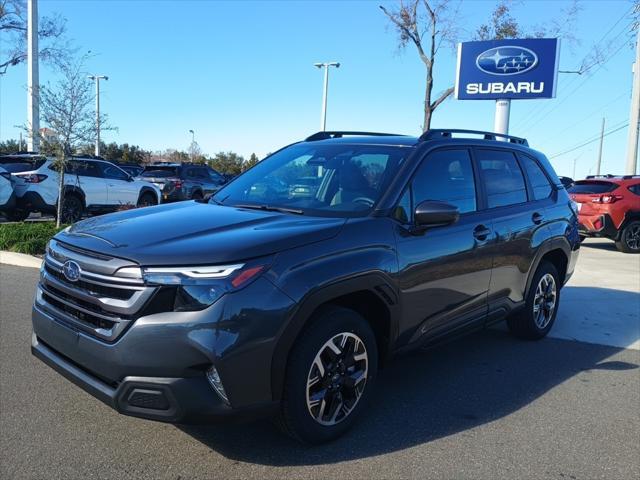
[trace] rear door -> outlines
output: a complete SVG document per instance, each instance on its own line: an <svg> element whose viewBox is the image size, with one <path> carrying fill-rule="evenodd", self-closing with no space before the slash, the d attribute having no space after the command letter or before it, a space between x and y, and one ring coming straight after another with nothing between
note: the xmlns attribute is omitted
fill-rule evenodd
<svg viewBox="0 0 640 480"><path fill-rule="evenodd" d="M67 163L65 174L65 184L79 188L84 192L86 207L108 205L107 194L107 185L105 180L102 175L102 170L98 162L90 160L80 159L73 159Z"/></svg>
<svg viewBox="0 0 640 480"><path fill-rule="evenodd" d="M429 153L423 160L408 186L394 214L400 225L396 228L399 265L398 284L403 300L403 326L400 330L408 332L401 342L411 342L424 335L436 336L455 329L482 323L487 313L487 293L490 282L492 263L491 246L494 242L490 215L482 211L478 187L478 178L474 170L469 148L445 148ZM412 231L413 220L412 215L416 205L425 200L439 200L458 206L460 219L452 225L430 228L423 232Z"/></svg>
<svg viewBox="0 0 640 480"><path fill-rule="evenodd" d="M107 162L100 162L107 185L108 204L113 206L128 205L136 206L138 199L138 191L130 180L130 176L124 171L115 165Z"/></svg>
<svg viewBox="0 0 640 480"><path fill-rule="evenodd" d="M535 200L533 193L530 202L526 178L514 151L508 149L486 148L476 148L475 153L485 192L487 209L493 220L493 226L497 239L495 247L492 273L488 299L491 310L511 309L515 305L523 300L529 270L540 242L548 237L548 228L545 222L545 199ZM538 196L543 197L549 192L550 186L538 186ZM528 165L533 172L534 165ZM536 179L536 185L542 182Z"/></svg>

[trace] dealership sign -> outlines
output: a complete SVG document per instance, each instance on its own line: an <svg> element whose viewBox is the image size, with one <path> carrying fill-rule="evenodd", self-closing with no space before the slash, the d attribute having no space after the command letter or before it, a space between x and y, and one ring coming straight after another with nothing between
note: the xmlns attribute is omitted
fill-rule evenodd
<svg viewBox="0 0 640 480"><path fill-rule="evenodd" d="M457 71L455 89L455 98L465 100L554 98L557 80L559 53L559 39L512 39L510 40L499 40L466 42L458 44Z"/></svg>

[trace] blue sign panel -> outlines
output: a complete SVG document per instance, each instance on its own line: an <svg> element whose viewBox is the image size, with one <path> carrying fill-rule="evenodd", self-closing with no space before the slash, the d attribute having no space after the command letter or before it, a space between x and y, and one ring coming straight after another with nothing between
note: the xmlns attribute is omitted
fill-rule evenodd
<svg viewBox="0 0 640 480"><path fill-rule="evenodd" d="M458 55L455 94L456 99L470 100L551 98L555 97L559 56L559 39L512 39L510 40L499 40L466 42L458 44Z"/></svg>

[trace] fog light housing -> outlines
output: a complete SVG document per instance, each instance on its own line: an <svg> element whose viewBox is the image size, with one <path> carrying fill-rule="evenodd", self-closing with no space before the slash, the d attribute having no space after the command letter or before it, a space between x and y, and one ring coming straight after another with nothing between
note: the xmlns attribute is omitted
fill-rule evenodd
<svg viewBox="0 0 640 480"><path fill-rule="evenodd" d="M223 385L221 381L220 377L215 367L211 366L206 372L206 376L209 383L226 404L230 405L228 398Z"/></svg>

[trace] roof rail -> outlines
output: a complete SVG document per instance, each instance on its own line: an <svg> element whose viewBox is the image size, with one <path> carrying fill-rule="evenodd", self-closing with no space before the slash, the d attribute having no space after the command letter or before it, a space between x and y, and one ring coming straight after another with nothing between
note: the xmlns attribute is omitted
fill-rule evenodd
<svg viewBox="0 0 640 480"><path fill-rule="evenodd" d="M627 179L640 178L640 175L623 175L622 177L623 179Z"/></svg>
<svg viewBox="0 0 640 480"><path fill-rule="evenodd" d="M350 131L320 131L306 138L305 141L315 141L328 139L335 138L340 138L344 136L406 136L404 135L389 133L372 132Z"/></svg>
<svg viewBox="0 0 640 480"><path fill-rule="evenodd" d="M604 174L600 175L588 175L587 174L586 179L607 178L615 178L616 176L612 174Z"/></svg>
<svg viewBox="0 0 640 480"><path fill-rule="evenodd" d="M467 134L482 135L484 140L496 140L499 138L505 138L508 142L525 146L528 146L528 141L524 138L503 134L485 131L458 129L429 129L420 136L419 140L423 141L452 138L454 133Z"/></svg>
<svg viewBox="0 0 640 480"><path fill-rule="evenodd" d="M36 155L45 156L45 155L39 152L31 151L19 151L9 154L5 154L8 155Z"/></svg>

